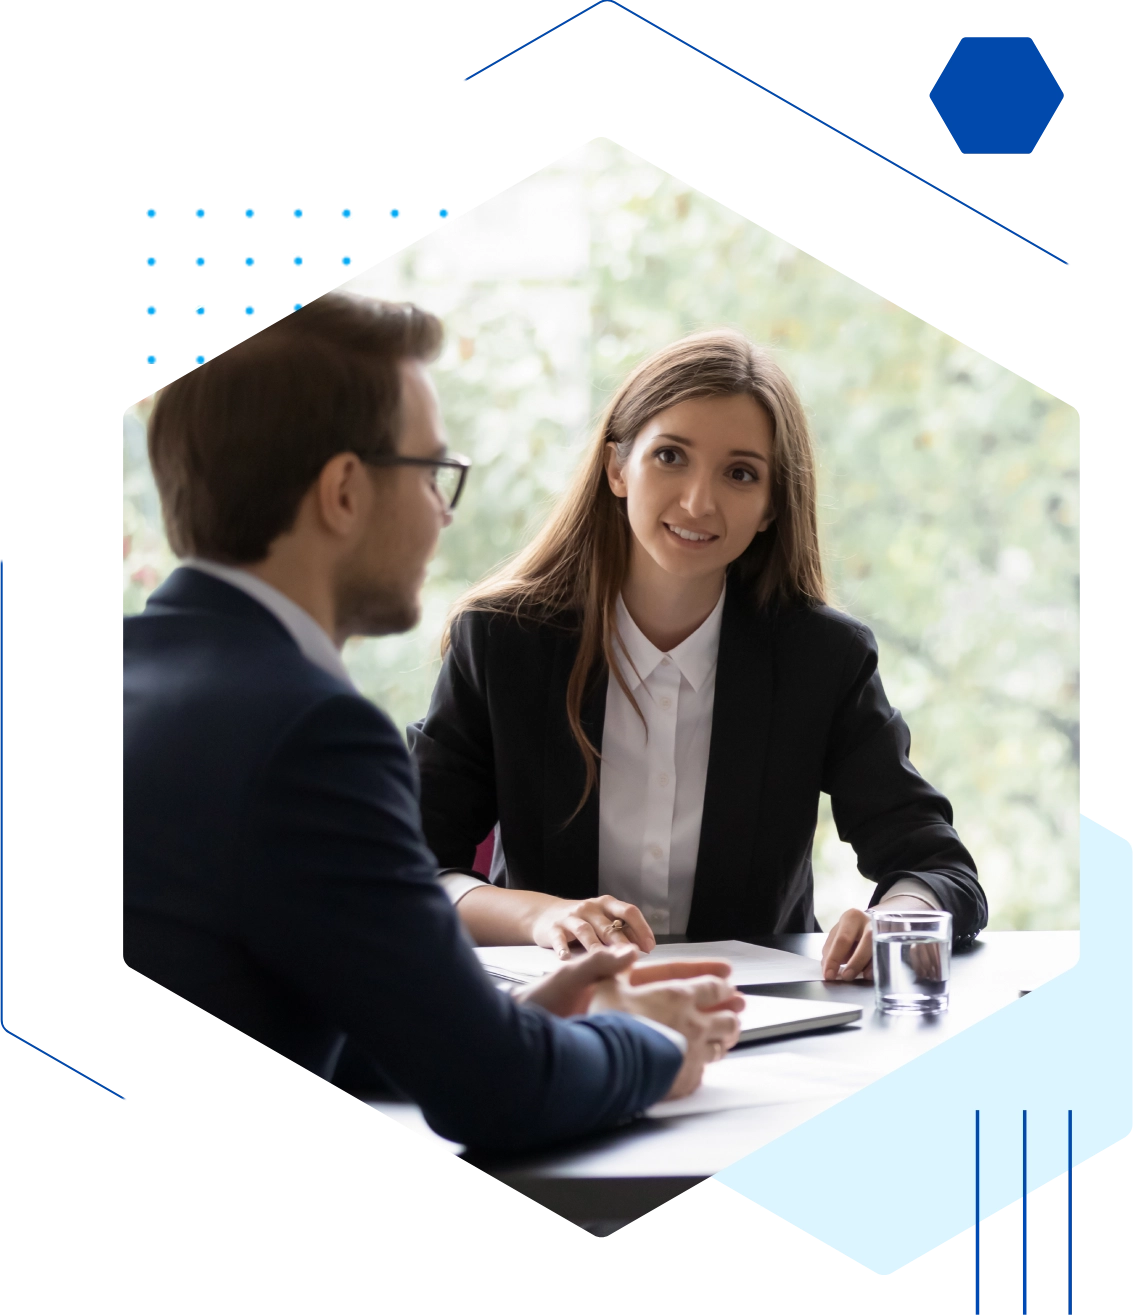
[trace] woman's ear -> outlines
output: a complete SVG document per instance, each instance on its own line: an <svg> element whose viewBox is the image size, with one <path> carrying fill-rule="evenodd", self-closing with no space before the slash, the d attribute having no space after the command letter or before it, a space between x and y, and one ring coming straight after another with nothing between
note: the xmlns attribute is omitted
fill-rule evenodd
<svg viewBox="0 0 1134 1316"><path fill-rule="evenodd" d="M612 491L617 498L627 498L627 489L618 458L616 444L608 441L605 450L605 466L608 482Z"/></svg>

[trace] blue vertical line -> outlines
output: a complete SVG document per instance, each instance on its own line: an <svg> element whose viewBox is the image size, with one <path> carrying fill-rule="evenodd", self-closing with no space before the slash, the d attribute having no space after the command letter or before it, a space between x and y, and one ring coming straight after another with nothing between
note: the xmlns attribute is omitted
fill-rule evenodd
<svg viewBox="0 0 1134 1316"><path fill-rule="evenodd" d="M980 1316L980 1111L976 1111L976 1223L972 1229L972 1316Z"/></svg>
<svg viewBox="0 0 1134 1316"><path fill-rule="evenodd" d="M1023 1215L1020 1224L1023 1246L1020 1257L1020 1281L1022 1301L1020 1305L1021 1316L1029 1316L1029 1305L1027 1305L1027 1264L1030 1260L1027 1244L1027 1110L1023 1114L1023 1194L1019 1204Z"/></svg>
<svg viewBox="0 0 1134 1316"><path fill-rule="evenodd" d="M1067 1239L1066 1246L1067 1250L1063 1258L1063 1272L1067 1285L1067 1316L1071 1316L1071 1111L1067 1111Z"/></svg>
<svg viewBox="0 0 1134 1316"><path fill-rule="evenodd" d="M8 857L8 818L4 806L8 798L7 760L8 756L8 672L4 662L8 639L8 557L0 552L0 1025L8 1020L8 870L5 861Z"/></svg>

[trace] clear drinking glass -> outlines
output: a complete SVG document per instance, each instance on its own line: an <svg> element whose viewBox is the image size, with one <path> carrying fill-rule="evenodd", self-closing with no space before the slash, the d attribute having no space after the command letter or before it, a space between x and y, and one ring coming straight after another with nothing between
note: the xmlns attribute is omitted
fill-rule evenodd
<svg viewBox="0 0 1134 1316"><path fill-rule="evenodd" d="M873 966L876 1008L886 1013L934 1014L948 1009L952 930L951 913L938 911L888 911L875 908L870 911L873 939Z"/></svg>

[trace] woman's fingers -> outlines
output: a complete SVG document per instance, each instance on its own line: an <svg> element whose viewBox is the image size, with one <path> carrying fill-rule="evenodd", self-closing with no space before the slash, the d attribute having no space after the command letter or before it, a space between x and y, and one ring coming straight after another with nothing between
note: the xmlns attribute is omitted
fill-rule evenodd
<svg viewBox="0 0 1134 1316"><path fill-rule="evenodd" d="M620 932L647 954L656 944L656 939L648 923L637 906L608 897L599 897L607 927L619 920L626 926Z"/></svg>
<svg viewBox="0 0 1134 1316"><path fill-rule="evenodd" d="M588 951L601 947L603 943L591 923L584 918L576 916L564 920L563 925L570 934Z"/></svg>
<svg viewBox="0 0 1134 1316"><path fill-rule="evenodd" d="M872 954L872 934L868 925L862 932L858 941L840 974L840 978L847 981L853 980L871 964Z"/></svg>
<svg viewBox="0 0 1134 1316"><path fill-rule="evenodd" d="M613 945L631 943L647 953L657 943L649 926L638 907L607 896L603 896L579 902L571 912L589 923L601 943Z"/></svg>
<svg viewBox="0 0 1134 1316"><path fill-rule="evenodd" d="M852 958L861 941L862 934L869 926L868 918L861 910L851 909L842 915L831 932L824 947L821 964L824 980L831 980L841 977L840 968Z"/></svg>
<svg viewBox="0 0 1134 1316"><path fill-rule="evenodd" d="M568 934L564 928L555 923L550 929L551 947L560 959L569 959L570 955Z"/></svg>

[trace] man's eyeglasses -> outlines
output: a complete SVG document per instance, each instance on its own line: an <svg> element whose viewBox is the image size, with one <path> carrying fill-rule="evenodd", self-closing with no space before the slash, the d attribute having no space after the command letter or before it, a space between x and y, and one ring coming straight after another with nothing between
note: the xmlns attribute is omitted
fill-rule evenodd
<svg viewBox="0 0 1134 1316"><path fill-rule="evenodd" d="M461 495L470 465L470 460L462 456L452 455L442 458L413 457L390 453L362 457L363 462L376 466L414 466L432 469L432 485L450 512L454 510Z"/></svg>

